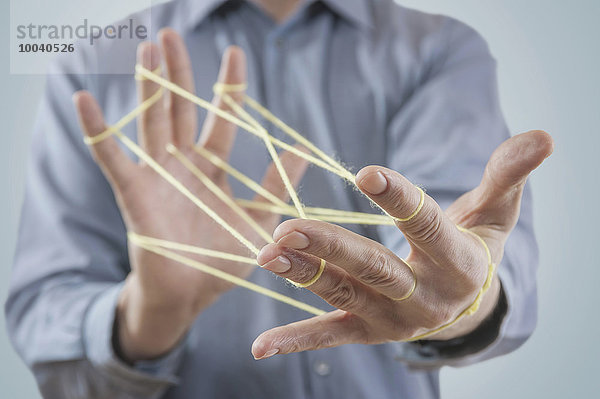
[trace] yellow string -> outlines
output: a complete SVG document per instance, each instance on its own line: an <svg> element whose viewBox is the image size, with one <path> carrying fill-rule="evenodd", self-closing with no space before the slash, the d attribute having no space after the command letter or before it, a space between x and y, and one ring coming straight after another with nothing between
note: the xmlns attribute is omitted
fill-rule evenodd
<svg viewBox="0 0 600 399"><path fill-rule="evenodd" d="M235 213L243 219L258 234L268 243L272 243L274 241L269 233L268 233L251 217L226 193L198 168L182 153L172 144L168 144L166 150L177 159L215 195L223 202Z"/></svg>
<svg viewBox="0 0 600 399"><path fill-rule="evenodd" d="M390 298L392 299L399 302L407 299L411 297L415 291L417 286L417 277L416 273L414 269L405 259L401 258L400 258L404 264L408 267L412 275L413 279L413 283L408 293L403 296L399 298Z"/></svg>
<svg viewBox="0 0 600 399"><path fill-rule="evenodd" d="M187 257L157 246L153 246L143 242L139 244L141 248L181 263L200 271L236 285L258 293L297 308L318 316L326 313L325 311L312 306L256 284L241 278Z"/></svg>
<svg viewBox="0 0 600 399"><path fill-rule="evenodd" d="M87 145L94 145L103 141L114 134L117 131L122 130L122 128L132 121L139 115L144 112L158 101L163 96L164 89L161 87L150 97L141 103L133 110L127 114L111 127L107 129L103 132L95 136L84 136L84 143Z"/></svg>
<svg viewBox="0 0 600 399"><path fill-rule="evenodd" d="M300 218L305 219L306 216L297 194L288 176L272 143L269 139L269 133L240 106L225 92L222 97L226 104L230 106L236 113L246 120L258 130L270 155L284 185L297 211Z"/></svg>
<svg viewBox="0 0 600 399"><path fill-rule="evenodd" d="M318 315L324 314L326 312L306 304L284 295L252 283L223 271L213 267L172 252L167 250L170 249L217 258L236 262L245 263L257 266L256 260L251 258L228 253L170 241L141 235L132 232L128 232L128 238L131 243L158 254L192 267L200 271L207 273L216 277L251 290L313 314ZM322 274L324 267L323 260L318 274L308 282L303 284L296 283L290 280L291 283L299 287L307 287L313 284ZM240 284L241 280L246 283Z"/></svg>
<svg viewBox="0 0 600 399"><path fill-rule="evenodd" d="M355 177L340 164L321 150L310 141L286 124L255 100L247 95L244 95L243 100L250 107L255 110L267 120L271 122L277 127L297 142L301 144L320 157L331 166L336 169L341 173L345 175L347 179L351 180ZM247 87L247 83L237 84L226 84L218 82L213 87L213 91L220 96L232 92L238 92L245 91Z"/></svg>
<svg viewBox="0 0 600 399"><path fill-rule="evenodd" d="M256 259L220 251L213 250L196 246L155 238L137 234L133 232L128 232L127 235L130 242L138 246L144 244L154 246L162 247L166 249L171 249L220 259L249 264L257 266Z"/></svg>
<svg viewBox="0 0 600 399"><path fill-rule="evenodd" d="M267 190L262 186L214 154L200 146L195 146L194 150L214 165L222 170L255 192L275 205L286 207L289 205Z"/></svg>
<svg viewBox="0 0 600 399"><path fill-rule="evenodd" d="M266 119L279 128L297 142L301 144L316 154L333 167L338 169L341 173L349 173L349 176L354 176L349 172L339 163L325 153L310 141L282 121L256 101L245 94L244 100L250 107L254 109Z"/></svg>
<svg viewBox="0 0 600 399"><path fill-rule="evenodd" d="M305 288L309 287L315 283L321 276L322 275L326 265L326 261L324 259L320 259L320 266L316 274L308 281L304 283L299 283L289 280L287 281L289 281L296 286L301 288Z"/></svg>
<svg viewBox="0 0 600 399"><path fill-rule="evenodd" d="M421 210L424 204L425 199L425 195L424 190L417 186L414 186L419 190L420 194L420 201L417 207L413 213L407 217L406 218L402 218L394 217L395 220L399 222L406 222L412 220Z"/></svg>
<svg viewBox="0 0 600 399"><path fill-rule="evenodd" d="M253 126L249 125L233 115L225 111L205 100L198 97L166 79L152 72L140 65L136 65L136 72L143 77L156 83L176 94L199 106L236 125L250 132L255 132L256 130Z"/></svg>
<svg viewBox="0 0 600 399"><path fill-rule="evenodd" d="M226 92L242 92L246 90L247 88L247 83L229 84L224 83L220 82L218 82L213 85L213 92L218 95L220 95Z"/></svg>
<svg viewBox="0 0 600 399"><path fill-rule="evenodd" d="M235 116L215 106L209 102L200 98L145 68L137 64L136 69L137 74L160 85L165 88L178 95L226 120L251 133L261 138L265 137L265 134L249 124L241 120ZM292 146L275 138L270 135L266 134L267 138L275 145L302 158L347 180L354 184L354 175L348 171L342 172L322 161ZM135 109L136 115L142 112ZM119 122L113 126L119 125ZM99 140L95 142L98 142L103 140Z"/></svg>
<svg viewBox="0 0 600 399"><path fill-rule="evenodd" d="M243 100L250 107L255 110L267 120L272 123L297 142L301 144L320 157L331 166L337 169L340 173L345 174L347 179L352 180L354 176L339 163L325 153L310 141L289 126L277 117L255 100L247 95L244 95ZM213 90L216 94L221 95L231 92L241 92L247 89L247 83L235 84L226 84L218 82L213 85Z"/></svg>
<svg viewBox="0 0 600 399"><path fill-rule="evenodd" d="M143 81L147 80L147 78L137 73L134 75L134 79L137 81ZM160 67L159 65L156 69L152 70L152 73L156 75L161 75L162 71L161 65Z"/></svg>
<svg viewBox="0 0 600 399"><path fill-rule="evenodd" d="M236 239L256 255L259 253L259 249L235 229L231 226L201 200L192 193L179 181L145 152L135 143L121 132L111 127L110 130L113 130L113 134L117 136L130 150L147 164L169 183L194 203L199 208L220 225Z"/></svg>
<svg viewBox="0 0 600 399"><path fill-rule="evenodd" d="M357 212L342 211L334 209L321 208L305 207L307 218L330 222L350 224L375 225L396 225L393 220L383 215L361 214ZM283 206L278 206L263 202L240 199L236 199L236 203L245 208L254 209L287 216L299 217L294 207L286 204ZM326 211L332 211L331 213Z"/></svg>
<svg viewBox="0 0 600 399"><path fill-rule="evenodd" d="M292 153L295 155L308 161L314 165L319 167L332 173L342 178L355 185L355 177L351 172L344 173L329 165L321 160L310 155L298 149L297 148L271 136L270 137L270 141L275 145L284 150Z"/></svg>
<svg viewBox="0 0 600 399"><path fill-rule="evenodd" d="M423 339L431 336L451 327L456 324L465 317L474 314L479 308L484 295L489 289L492 283L496 267L492 260L491 253L487 244L479 235L467 229L457 225L457 229L462 232L469 234L476 238L484 247L488 261L488 272L484 283L472 304L460 313L454 320L426 333L408 339L407 341L414 341Z"/></svg>
<svg viewBox="0 0 600 399"><path fill-rule="evenodd" d="M117 137L135 154L252 252L257 256L259 249L205 204L136 144L120 131L126 125L160 99L165 88L199 106L263 139L266 147L295 206L289 206L224 161L200 147L197 152L272 203L268 204L243 200L234 201L229 197L179 151L171 144L166 149L172 154L216 195L247 222L266 240L266 233L258 224L241 215L248 215L237 204L250 208L262 206L264 210L288 215L291 207L294 213L290 216L308 217L282 165L273 145L291 152L304 159L349 181L358 188L354 175L333 159L250 97L244 95L244 102L276 126L321 158L317 158L273 137L250 115L226 93L246 90L246 84L230 84L216 83L213 89L244 121L187 91L158 75L158 71L150 71L140 65L136 65L136 79L152 81L162 86L156 93L99 135L84 138L85 144L94 145L113 135ZM172 249L244 263L257 264L254 259L233 254L139 235L129 231L128 237L131 242L147 250L184 264L209 274L316 315L322 315L324 311L255 284L243 279L168 250ZM417 208L408 218L393 218L377 204L372 203L386 215L377 215L323 208L306 208L310 217L365 224L390 224L395 221L404 222L411 220L421 211L425 200L424 191L418 187L421 197ZM495 269L488 246L480 236L458 225L460 231L473 235L481 242L485 249L489 263L486 281L472 304L452 321L438 328L410 339L409 341L419 340L437 333L459 322L463 317L475 313L479 308L483 296L491 285ZM306 283L293 283L300 287L308 287L320 278L327 263L322 259L316 275ZM404 261L413 274L414 282L408 294L397 300L403 300L411 296L417 285L416 275L412 267ZM270 235L266 241L272 242Z"/></svg>

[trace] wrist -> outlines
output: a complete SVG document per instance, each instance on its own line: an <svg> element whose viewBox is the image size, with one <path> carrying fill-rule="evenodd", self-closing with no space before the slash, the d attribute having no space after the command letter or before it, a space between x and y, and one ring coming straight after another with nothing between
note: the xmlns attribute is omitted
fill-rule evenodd
<svg viewBox="0 0 600 399"><path fill-rule="evenodd" d="M115 328L113 332L113 344L117 353L126 361L131 362L154 359L163 355L173 348L183 337L197 315L194 306L182 303L178 304L157 301L144 293L134 275L130 275L125 284L118 299L115 321Z"/></svg>

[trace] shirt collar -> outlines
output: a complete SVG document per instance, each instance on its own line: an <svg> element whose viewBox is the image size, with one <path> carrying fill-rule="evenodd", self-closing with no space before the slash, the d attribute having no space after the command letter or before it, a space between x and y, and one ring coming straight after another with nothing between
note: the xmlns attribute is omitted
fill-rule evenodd
<svg viewBox="0 0 600 399"><path fill-rule="evenodd" d="M329 6L334 11L344 18L362 27L373 28L373 17L371 8L368 4L369 0L322 0L322 2Z"/></svg>
<svg viewBox="0 0 600 399"><path fill-rule="evenodd" d="M320 0L329 7L332 11L344 18L362 27L373 28L373 22L372 11L368 4L369 0ZM225 3L233 0L180 0L179 3L187 26L192 28L201 22L210 14ZM314 2L319 0L304 0L307 2Z"/></svg>
<svg viewBox="0 0 600 399"><path fill-rule="evenodd" d="M193 28L203 21L211 13L228 0L179 0L178 2L179 10L185 22L185 26L189 28Z"/></svg>

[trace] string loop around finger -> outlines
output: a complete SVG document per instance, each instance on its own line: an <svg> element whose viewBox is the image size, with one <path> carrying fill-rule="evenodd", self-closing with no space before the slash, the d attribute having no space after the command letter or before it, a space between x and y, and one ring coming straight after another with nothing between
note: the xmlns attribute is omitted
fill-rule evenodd
<svg viewBox="0 0 600 399"><path fill-rule="evenodd" d="M405 259L401 258L400 258L405 265L407 266L411 273L413 277L413 283L408 293L403 296L399 298L390 298L396 301L402 301L406 300L412 296L416 289L417 285L417 277L416 273L414 269Z"/></svg>
<svg viewBox="0 0 600 399"><path fill-rule="evenodd" d="M485 240L476 233L471 230L458 225L457 224L457 229L476 238L482 245L485 251L488 263L487 268L487 274L485 282L478 292L474 301L453 320L437 328L416 336L414 336L406 340L408 342L424 339L449 328L456 324L465 317L472 315L478 311L482 301L483 297L490 288L495 275L496 265L493 261L489 247Z"/></svg>
<svg viewBox="0 0 600 399"><path fill-rule="evenodd" d="M148 78L136 72L134 75L134 79L137 81L143 81L148 80ZM162 70L161 66L158 66L157 68L151 71L152 74L157 75L162 75Z"/></svg>
<svg viewBox="0 0 600 399"><path fill-rule="evenodd" d="M411 220L417 216L419 214L423 207L425 200L425 193L423 189L417 186L415 186L420 193L420 200L418 205L414 212L412 214L405 218L393 217L393 219L397 222L407 222Z"/></svg>
<svg viewBox="0 0 600 399"><path fill-rule="evenodd" d="M218 95L222 95L224 93L229 93L244 92L247 88L247 83L228 84L219 82L218 82L213 85L213 92Z"/></svg>
<svg viewBox="0 0 600 399"><path fill-rule="evenodd" d="M94 136L84 136L84 143L89 146L95 145L105 140L114 135L130 122L149 108L161 99L164 93L164 88L160 86L154 94L141 103L133 110L127 114L113 126L109 126L106 130L99 134Z"/></svg>
<svg viewBox="0 0 600 399"><path fill-rule="evenodd" d="M289 280L291 283L300 288L305 288L309 287L318 281L319 279L322 275L324 271L326 265L326 261L324 259L320 259L320 264L319 269L315 275L315 276L308 281L304 283L299 283Z"/></svg>

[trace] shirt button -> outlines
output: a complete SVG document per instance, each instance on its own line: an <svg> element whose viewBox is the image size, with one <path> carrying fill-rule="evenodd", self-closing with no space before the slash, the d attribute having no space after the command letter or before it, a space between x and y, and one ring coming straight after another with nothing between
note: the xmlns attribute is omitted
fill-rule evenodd
<svg viewBox="0 0 600 399"><path fill-rule="evenodd" d="M327 363L323 361L317 361L314 365L314 372L318 375L324 377L329 376L331 373L331 366Z"/></svg>
<svg viewBox="0 0 600 399"><path fill-rule="evenodd" d="M283 48L285 43L285 40L282 38L277 38L275 42L276 46L279 48Z"/></svg>

